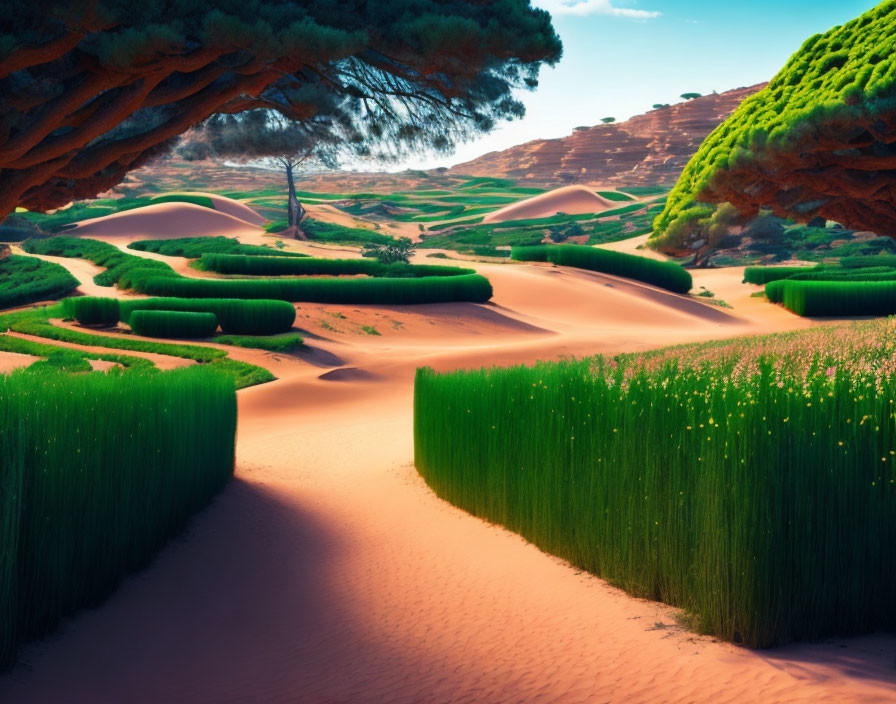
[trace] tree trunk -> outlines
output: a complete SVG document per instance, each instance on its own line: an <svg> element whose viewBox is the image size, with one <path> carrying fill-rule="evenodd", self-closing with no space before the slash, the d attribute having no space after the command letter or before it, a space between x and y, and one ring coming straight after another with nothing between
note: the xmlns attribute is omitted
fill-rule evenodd
<svg viewBox="0 0 896 704"><path fill-rule="evenodd" d="M301 222L306 217L306 211L297 199L293 173L293 165L287 162L286 167L289 194L287 211L289 231L295 239L305 239L300 229Z"/></svg>

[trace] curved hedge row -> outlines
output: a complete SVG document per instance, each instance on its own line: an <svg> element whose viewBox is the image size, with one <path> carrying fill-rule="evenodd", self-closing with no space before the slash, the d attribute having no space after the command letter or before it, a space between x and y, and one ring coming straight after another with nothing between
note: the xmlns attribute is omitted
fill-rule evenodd
<svg viewBox="0 0 896 704"><path fill-rule="evenodd" d="M63 307L64 313L67 317L76 319L81 325L99 325L108 326L116 324L119 320L119 303L117 299L97 297L78 297L63 299Z"/></svg>
<svg viewBox="0 0 896 704"><path fill-rule="evenodd" d="M79 281L60 265L35 258L17 255L10 255L0 261L0 308L25 305L37 301L55 299L68 294L79 286Z"/></svg>
<svg viewBox="0 0 896 704"><path fill-rule="evenodd" d="M784 306L800 316L852 316L867 315L880 316L896 314L896 281L803 281L783 280L771 295L767 294L770 301L783 303Z"/></svg>
<svg viewBox="0 0 896 704"><path fill-rule="evenodd" d="M802 273L816 268L812 266L752 266L745 268L744 273L743 282L760 285L764 285L770 282L788 278L792 275Z"/></svg>
<svg viewBox="0 0 896 704"><path fill-rule="evenodd" d="M207 312L215 314L223 332L227 334L246 335L270 335L288 331L292 328L296 315L295 307L284 300L184 298L169 298L123 299L119 305L122 321L128 322L133 312L140 310L158 310L200 312Z"/></svg>
<svg viewBox="0 0 896 704"><path fill-rule="evenodd" d="M283 301L302 302L369 304L409 304L465 301L483 303L492 297L492 287L487 278L477 274L416 278L323 279L198 279L150 276L138 278L134 283L137 290L148 295L199 298L277 299Z"/></svg>
<svg viewBox="0 0 896 704"><path fill-rule="evenodd" d="M0 665L12 662L20 643L51 631L65 615L103 599L125 575L143 566L196 512L205 506L233 475L236 420L236 398L232 379L208 368L196 367L162 373L144 373L71 375L56 372L25 370L0 377L0 575Z"/></svg>
<svg viewBox="0 0 896 704"><path fill-rule="evenodd" d="M511 248L511 258L520 261L546 261L559 265L580 268L637 280L663 288L676 293L687 293L692 287L692 277L683 267L674 262L664 261L608 250L579 245L540 245L538 246L516 247Z"/></svg>
<svg viewBox="0 0 896 704"><path fill-rule="evenodd" d="M366 275L373 277L385 277L400 278L438 276L454 276L474 274L474 270L452 266L395 264L387 265L372 259L353 259L293 258L273 256L252 256L229 254L207 253L200 257L200 267L205 270L226 274L255 275L263 276L286 275L317 276Z"/></svg>
<svg viewBox="0 0 896 704"><path fill-rule="evenodd" d="M130 325L133 331L140 335L151 337L174 338L204 338L211 337L219 326L215 313L159 310L135 310L129 317Z"/></svg>

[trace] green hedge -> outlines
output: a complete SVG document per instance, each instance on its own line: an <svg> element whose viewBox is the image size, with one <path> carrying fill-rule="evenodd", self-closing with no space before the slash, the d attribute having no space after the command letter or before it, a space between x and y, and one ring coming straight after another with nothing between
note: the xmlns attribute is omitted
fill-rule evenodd
<svg viewBox="0 0 896 704"><path fill-rule="evenodd" d="M580 245L542 245L526 247L512 247L511 259L522 261L547 261L558 265L575 267L633 279L654 285L678 293L687 293L692 287L692 277L685 269L675 262L662 261L634 255Z"/></svg>
<svg viewBox="0 0 896 704"><path fill-rule="evenodd" d="M4 308L24 305L37 301L44 301L59 298L73 291L79 284L78 280L59 264L43 261L39 259L17 255L10 255L0 261L0 307Z"/></svg>
<svg viewBox="0 0 896 704"><path fill-rule="evenodd" d="M338 259L310 258L296 259L273 256L249 256L226 254L203 254L200 259L200 267L205 270L226 274L269 276L293 275L314 276L366 275L374 277L406 278L432 276L454 276L474 274L475 270L451 266L396 264L384 264L372 259Z"/></svg>
<svg viewBox="0 0 896 704"><path fill-rule="evenodd" d="M743 282L753 284L764 285L770 282L788 278L795 274L805 273L808 270L815 269L811 266L754 266L745 268L744 273Z"/></svg>
<svg viewBox="0 0 896 704"><path fill-rule="evenodd" d="M123 576L145 565L170 538L182 530L190 516L207 504L233 474L236 401L233 382L221 374L199 367L157 374L137 372L79 375L27 370L0 377L0 641L0 663L11 664L21 643L51 631L63 617L85 606L93 606L115 588Z"/></svg>
<svg viewBox="0 0 896 704"><path fill-rule="evenodd" d="M880 316L896 314L896 281L797 281L785 280L782 284L780 292L776 292L776 300L798 315L805 316L860 316L867 315Z"/></svg>
<svg viewBox="0 0 896 704"><path fill-rule="evenodd" d="M211 337L219 326L215 313L159 310L136 310L129 315L129 324L134 332L143 336L169 338L204 338Z"/></svg>
<svg viewBox="0 0 896 704"><path fill-rule="evenodd" d="M682 361L644 367L635 360L577 362L442 374L420 369L415 384L415 460L418 471L439 496L468 511L517 532L540 547L639 596L663 601L688 609L700 629L753 647L896 626L896 492L892 451L896 444L896 381L849 360L851 333L840 331L825 350L800 343L800 337L776 336L768 347L792 347L792 360L780 363L762 356L745 359L764 341L747 338L727 361L707 346L668 351ZM873 347L894 336L892 326L862 333ZM707 358L698 368L687 368L689 356Z"/></svg>
<svg viewBox="0 0 896 704"><path fill-rule="evenodd" d="M174 277L148 277L136 282L139 292L155 296L170 296L192 298L216 298L273 299L295 302L345 303L362 304L409 304L466 301L481 303L488 301L492 295L492 286L485 277L475 274L465 275L416 278L318 279L193 279Z"/></svg>
<svg viewBox="0 0 896 704"><path fill-rule="evenodd" d="M67 236L57 236L52 238L27 240L22 246L25 251L37 254L87 259L97 265L107 269L94 277L94 283L103 286L112 286L118 283L121 288L126 288L120 280L127 277L136 269L153 271L155 275L163 274L176 275L172 268L166 263L125 253L114 246L101 241Z"/></svg>
<svg viewBox="0 0 896 704"><path fill-rule="evenodd" d="M108 326L116 324L119 320L119 304L117 299L94 297L76 297L63 300L63 309L66 317L76 319L81 325L99 325Z"/></svg>
<svg viewBox="0 0 896 704"><path fill-rule="evenodd" d="M295 321L296 311L291 303L281 300L245 300L241 299L171 298L158 298L128 299L120 302L121 319L128 323L133 312L139 310L160 310L214 313L224 333L239 335L271 335L288 331Z"/></svg>
<svg viewBox="0 0 896 704"><path fill-rule="evenodd" d="M194 259L206 253L223 253L267 256L290 257L306 257L302 253L279 250L273 247L242 244L237 239L221 236L219 237L191 237L157 240L142 240L131 243L127 247L139 251L147 251L169 256L176 256Z"/></svg>

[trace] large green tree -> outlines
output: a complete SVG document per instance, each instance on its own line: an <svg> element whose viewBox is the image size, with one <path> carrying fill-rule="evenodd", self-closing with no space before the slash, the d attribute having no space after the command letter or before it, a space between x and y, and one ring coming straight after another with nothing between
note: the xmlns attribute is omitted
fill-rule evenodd
<svg viewBox="0 0 896 704"><path fill-rule="evenodd" d="M521 116L523 109L513 90L536 86L540 65L558 61L562 49L547 12L531 7L528 0L374 0L351 2L335 0L42 0L6 0L0 18L0 218L18 205L38 211L94 195L118 183L128 172L168 149L180 134L212 115L266 108L298 122L309 120L339 99L369 141L444 149L459 138L491 128L497 120Z"/></svg>
<svg viewBox="0 0 896 704"><path fill-rule="evenodd" d="M847 227L896 237L896 30L896 0L888 0L853 21L807 40L765 89L744 101L728 120L707 138L685 169L656 223L652 245L668 251L680 251L700 241L712 223L713 203L733 203L745 223L765 207L778 216L805 222L818 217L839 222Z"/></svg>
<svg viewBox="0 0 896 704"><path fill-rule="evenodd" d="M362 133L355 129L351 115L334 105L312 118L301 122L289 120L275 111L259 109L236 114L216 114L188 133L178 153L187 160L209 158L239 162L266 161L279 165L285 172L288 193L287 214L290 235L299 237L301 223L307 213L297 197L296 177L303 170L318 168L337 168L344 154L366 155L370 149Z"/></svg>

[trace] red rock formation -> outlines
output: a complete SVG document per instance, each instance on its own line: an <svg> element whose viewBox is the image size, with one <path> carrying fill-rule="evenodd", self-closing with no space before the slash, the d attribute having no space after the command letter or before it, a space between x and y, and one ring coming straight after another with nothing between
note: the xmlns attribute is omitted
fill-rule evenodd
<svg viewBox="0 0 896 704"><path fill-rule="evenodd" d="M612 185L674 185L684 166L710 132L732 113L742 100L765 87L761 84L683 102L667 108L654 110L621 123L601 125L578 131L565 138L532 141L500 152L491 152L471 161L452 167L450 173L478 176L502 176L536 184L555 185L562 183L598 183Z"/></svg>

